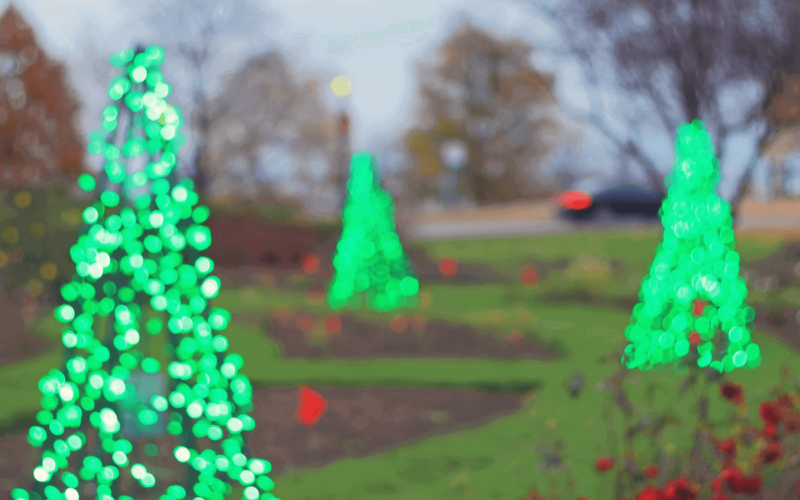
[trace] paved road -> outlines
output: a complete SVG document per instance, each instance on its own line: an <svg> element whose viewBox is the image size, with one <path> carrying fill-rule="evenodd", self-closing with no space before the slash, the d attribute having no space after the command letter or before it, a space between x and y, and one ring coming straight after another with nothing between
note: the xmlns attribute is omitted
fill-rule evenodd
<svg viewBox="0 0 800 500"><path fill-rule="evenodd" d="M412 239L423 240L473 238L484 238L508 236L525 236L597 229L597 226L587 226L583 228L577 228L561 220L550 221L489 221L424 223L415 225L410 228L409 233ZM800 236L800 214L796 216L759 216L743 217L736 229L797 229ZM619 228L648 227L649 224L621 223L604 226Z"/></svg>

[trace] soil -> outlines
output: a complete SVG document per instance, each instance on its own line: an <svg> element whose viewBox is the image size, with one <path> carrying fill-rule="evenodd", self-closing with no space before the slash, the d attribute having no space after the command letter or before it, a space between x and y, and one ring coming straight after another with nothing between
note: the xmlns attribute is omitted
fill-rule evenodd
<svg viewBox="0 0 800 500"><path fill-rule="evenodd" d="M313 287L324 287L331 278L332 270L329 263L330 256L318 255L320 259L320 268L317 273L310 275L304 274L300 268L281 268L263 265L259 266L217 267L214 272L221 280L223 289L262 284L274 284L281 288L286 288L293 276L306 278ZM407 244L406 251L415 274L421 283L487 284L504 282L507 278L487 265L479 263L463 263L459 262L456 274L452 276L443 276L438 269L438 262L433 260L422 251Z"/></svg>
<svg viewBox="0 0 800 500"><path fill-rule="evenodd" d="M384 388L362 389L340 388L313 388L328 401L328 409L313 427L303 427L296 419L298 396L297 389L255 389L253 398L254 410L251 414L257 422L256 428L247 435L251 456L263 458L271 462L273 467L272 477L291 470L322 466L342 459L375 454L424 440L431 437L469 428L474 428L520 410L524 397L447 389L406 389ZM0 437L0 490L7 491L17 487L30 487L33 469L40 459L40 449L29 446L25 431ZM156 440L133 439L134 449L129 459L146 465L149 471L167 483L180 481L181 469L171 452L178 444L176 437L168 435ZM158 444L158 455L152 459L142 451L146 443ZM136 498L147 498L143 491L128 490ZM206 440L200 440L198 445L201 449L211 444ZM87 449L93 449L92 438Z"/></svg>
<svg viewBox="0 0 800 500"><path fill-rule="evenodd" d="M288 316L274 312L272 317L262 318L262 325L265 331L283 346L285 356L289 358L316 357L347 359L362 359L380 357L492 358L515 359L552 359L555 351L517 332L501 337L493 332L476 330L469 326L436 321L427 322L421 315L393 320L392 326L378 325L361 321L350 315L338 316L342 328L327 334L322 325L315 331L312 325L315 321L311 316L303 314Z"/></svg>

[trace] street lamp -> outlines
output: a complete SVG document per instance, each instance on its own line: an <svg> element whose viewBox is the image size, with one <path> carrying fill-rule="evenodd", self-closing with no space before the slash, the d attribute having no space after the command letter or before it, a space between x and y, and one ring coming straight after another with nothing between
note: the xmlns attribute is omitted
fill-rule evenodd
<svg viewBox="0 0 800 500"><path fill-rule="evenodd" d="M458 173L467 163L469 155L468 149L466 145L462 140L447 140L441 145L439 150L442 161L448 170L441 175L439 182L439 186L444 196L445 203L453 205L459 201L459 196L457 191L458 181Z"/></svg>

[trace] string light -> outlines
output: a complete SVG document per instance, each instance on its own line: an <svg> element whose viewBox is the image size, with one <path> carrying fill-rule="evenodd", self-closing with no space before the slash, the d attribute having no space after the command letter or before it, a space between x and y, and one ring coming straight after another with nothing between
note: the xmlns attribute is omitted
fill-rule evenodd
<svg viewBox="0 0 800 500"><path fill-rule="evenodd" d="M387 312L405 307L415 307L418 303L419 282L413 275L413 269L404 252L395 229L394 204L391 195L381 188L376 163L367 152L358 152L352 155L350 177L347 184L349 191L342 213L343 231L333 259L335 274L328 288L328 300L331 307L336 310L346 307L356 309L365 304L367 308L380 312Z"/></svg>
<svg viewBox="0 0 800 500"><path fill-rule="evenodd" d="M55 310L55 317L62 325L62 340L67 352L63 369L53 369L39 381L42 409L28 435L30 445L42 448L42 462L33 470L34 490L13 489L13 500L78 500L82 486L94 481L98 500L133 500L117 493L121 475L129 475L146 489L165 488L161 500L181 500L192 495L209 500L221 500L231 492L230 482L243 485L245 500L274 500L270 462L246 457L245 433L255 427L252 411L252 386L242 371L243 358L230 352L224 332L230 320L230 312L207 305L219 292L220 280L212 275L215 263L201 253L210 245L210 232L204 225L209 209L199 205L190 179L177 180L177 154L182 140L180 111L163 100L171 93L159 69L164 59L164 48L152 46L140 51L129 50L110 56L111 65L122 68L122 74L112 79L107 93L116 104L104 108L102 130L90 133L88 151L107 160L99 182L86 173L78 179L81 187L96 194L96 201L82 212L86 225L69 252L77 270L72 280L60 289L64 303ZM173 450L176 461L185 464L192 473L187 486L163 484L145 464L129 462L132 444L125 436L118 409L135 369L154 374L163 367L140 346L143 337L162 334L167 338L174 359L165 367L171 380L169 393L156 395L136 409L140 424L153 425L163 413L169 417L168 432L179 437L180 445ZM86 431L95 429L100 447L82 461L77 475L68 471L71 454L87 446ZM120 149L114 143L121 114L130 115L130 128ZM147 168L129 175L123 160L147 155ZM192 446L195 438L209 437L213 447L201 450ZM156 312L144 325L143 308ZM103 333L96 325L107 325Z"/></svg>
<svg viewBox="0 0 800 500"><path fill-rule="evenodd" d="M716 190L720 175L712 141L702 121L696 120L690 124L682 124L678 130L674 170L667 179L668 195L660 211L665 232L649 274L643 279L638 304L634 307L631 322L624 333L629 341L621 362L630 369L648 370L659 364L681 365L687 356L692 356L700 367L710 367L720 372L730 372L737 368L752 369L761 364L760 347L752 341L748 325L755 317L754 309L746 305L747 291L744 279L739 276L739 261L729 204L717 195Z"/></svg>

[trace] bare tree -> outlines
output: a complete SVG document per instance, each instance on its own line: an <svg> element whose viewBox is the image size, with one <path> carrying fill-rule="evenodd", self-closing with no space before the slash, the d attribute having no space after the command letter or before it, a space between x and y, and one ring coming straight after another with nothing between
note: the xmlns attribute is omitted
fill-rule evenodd
<svg viewBox="0 0 800 500"><path fill-rule="evenodd" d="M619 0L572 0L551 8L536 5L537 11L548 17L561 29L566 49L562 55L578 56L588 87L592 108L586 121L617 146L622 155L633 159L645 172L654 188L664 192L664 162L651 158L643 148L641 135L636 133L644 125L661 128L674 139L678 124L699 118L705 121L715 140L718 158L725 159L726 139L733 134L747 133L756 134L756 149L744 173L737 183L731 202L734 219L739 204L748 190L758 160L774 136L778 125L769 118L769 110L780 83L781 70L796 74L800 67L800 2L784 0L649 0L638 2ZM630 104L623 118L628 134L615 132L602 90L607 78L613 79L624 100ZM722 98L726 91L748 84L756 89L754 99L747 99L741 92L735 105L725 105Z"/></svg>
<svg viewBox="0 0 800 500"><path fill-rule="evenodd" d="M214 119L208 123L209 140L207 144L207 155L209 162L208 176L211 180L230 176L230 167L238 159L243 160L246 169L238 175L241 182L256 184L261 169L265 149L284 153L293 164L294 181L304 199L312 200L323 195L334 138L335 117L324 107L317 90L317 84L313 80L301 81L280 53L273 51L251 59L238 71L228 78L223 90L218 97L209 103L209 115Z"/></svg>
<svg viewBox="0 0 800 500"><path fill-rule="evenodd" d="M208 148L211 125L217 118L211 108L211 102L217 96L220 85L220 76L237 68L231 66L251 54L263 50L269 43L266 37L271 19L260 3L253 0L172 0L159 3L157 9L148 10L148 24L152 30L151 41L164 45L168 55L178 55L184 64L180 71L176 71L174 62L165 66L164 72L176 87L186 86L185 91L175 93L178 104L186 117L193 148L192 174L196 190L202 199L207 199L211 170ZM188 100L181 101L179 96L189 96Z"/></svg>

